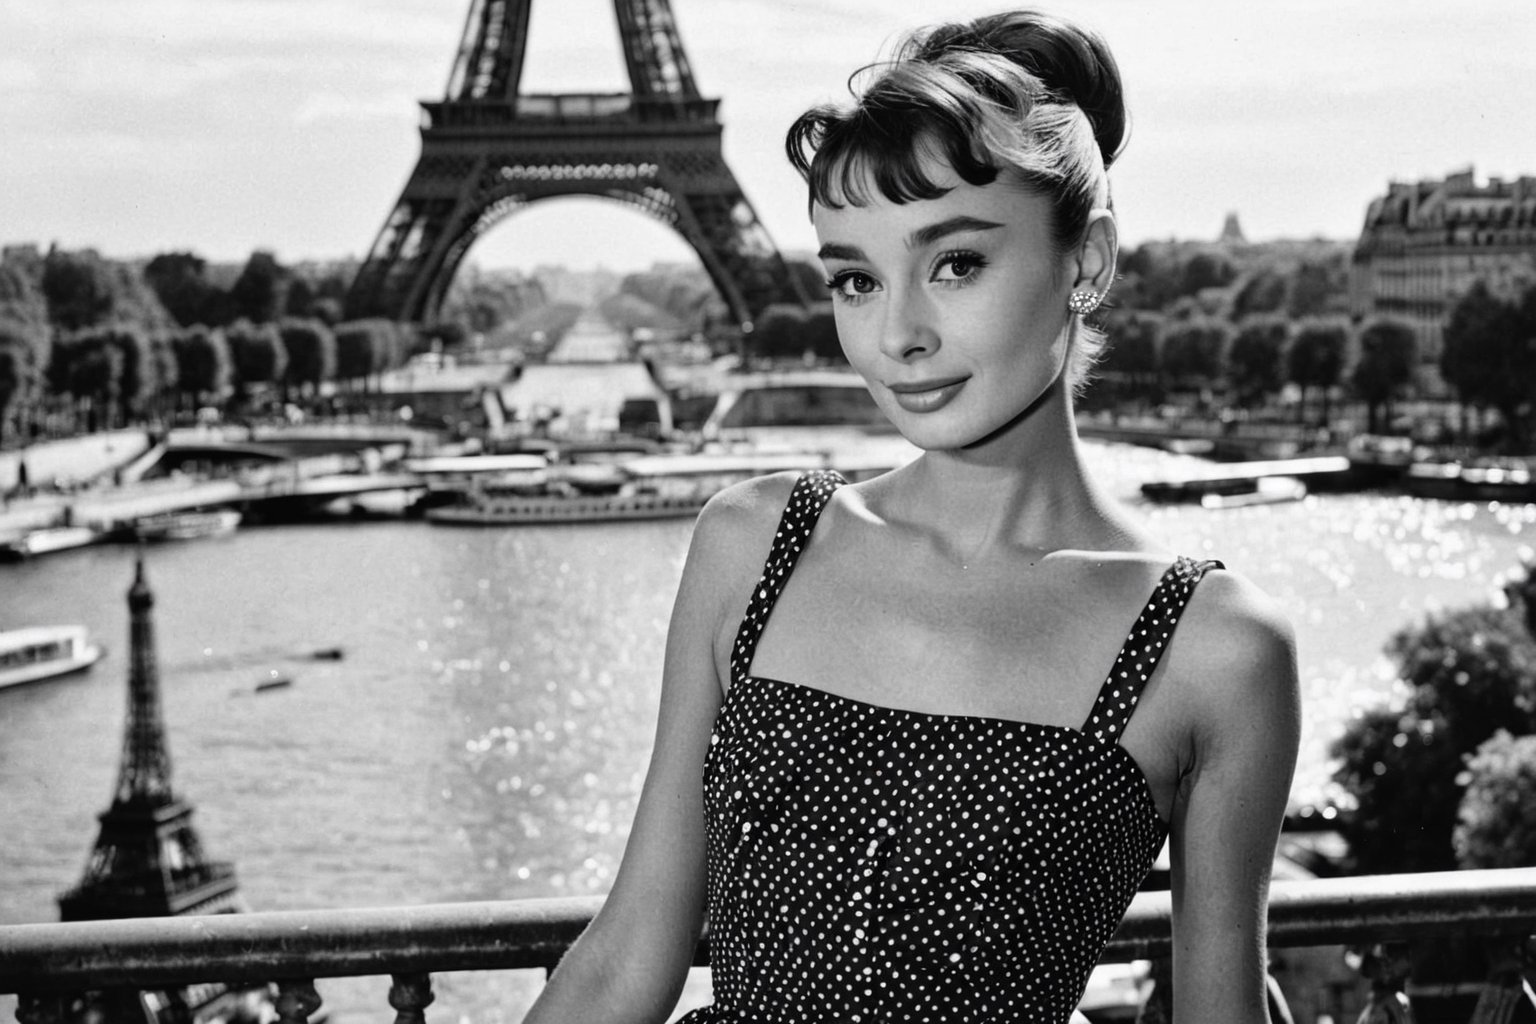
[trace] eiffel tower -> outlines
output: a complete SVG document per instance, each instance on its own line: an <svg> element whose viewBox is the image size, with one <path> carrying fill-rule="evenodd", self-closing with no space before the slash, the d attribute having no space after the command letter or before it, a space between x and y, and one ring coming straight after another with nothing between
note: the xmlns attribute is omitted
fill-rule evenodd
<svg viewBox="0 0 1536 1024"><path fill-rule="evenodd" d="M631 92L608 94L525 94L520 92L531 0L472 0L444 100L423 102L422 151L412 175L352 284L346 303L348 317L382 316L415 321L432 319L468 247L494 224L532 203L553 197L594 196L620 201L673 227L695 251L734 318L746 329L769 303L807 301L723 158L717 100L700 96L667 0L614 0Z"/></svg>
<svg viewBox="0 0 1536 1024"><path fill-rule="evenodd" d="M174 795L161 704L152 612L154 599L146 580L141 552L128 598L130 613L130 660L127 726L115 796L109 808L99 816L100 830L81 882L58 898L63 921L81 921L243 911L232 865L207 860L191 822L192 806Z"/></svg>

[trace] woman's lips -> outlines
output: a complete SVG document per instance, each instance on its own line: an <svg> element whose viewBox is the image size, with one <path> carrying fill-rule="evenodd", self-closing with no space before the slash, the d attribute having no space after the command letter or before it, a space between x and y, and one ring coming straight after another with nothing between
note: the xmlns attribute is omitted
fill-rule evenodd
<svg viewBox="0 0 1536 1024"><path fill-rule="evenodd" d="M958 377L908 383L894 383L885 385L892 393L897 404L906 411L916 413L926 413L938 410L955 398L967 382L969 377Z"/></svg>

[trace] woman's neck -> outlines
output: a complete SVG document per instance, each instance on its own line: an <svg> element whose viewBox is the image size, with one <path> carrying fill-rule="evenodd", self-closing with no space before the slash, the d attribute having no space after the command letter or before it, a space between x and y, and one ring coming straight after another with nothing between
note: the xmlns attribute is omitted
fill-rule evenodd
<svg viewBox="0 0 1536 1024"><path fill-rule="evenodd" d="M919 530L958 561L977 559L989 551L1025 549L1042 553L1071 548L1106 550L1139 546L1138 533L1091 479L1084 464L1066 388L1059 383L1019 419L983 441L962 449L927 452L889 478L888 516Z"/></svg>

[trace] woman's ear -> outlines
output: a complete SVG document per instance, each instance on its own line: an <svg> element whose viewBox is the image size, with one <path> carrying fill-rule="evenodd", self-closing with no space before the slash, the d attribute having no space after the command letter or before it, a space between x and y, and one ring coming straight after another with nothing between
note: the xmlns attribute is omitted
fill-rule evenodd
<svg viewBox="0 0 1536 1024"><path fill-rule="evenodd" d="M1078 256L1077 274L1072 288L1090 290L1102 297L1109 291L1114 279L1118 245L1117 228L1113 213L1109 210L1099 209L1090 213L1088 224Z"/></svg>

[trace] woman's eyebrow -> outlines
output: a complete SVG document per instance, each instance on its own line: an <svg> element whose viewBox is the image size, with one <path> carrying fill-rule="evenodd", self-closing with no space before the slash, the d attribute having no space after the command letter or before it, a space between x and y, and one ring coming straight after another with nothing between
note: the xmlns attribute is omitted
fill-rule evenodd
<svg viewBox="0 0 1536 1024"><path fill-rule="evenodd" d="M905 245L910 250L926 247L950 235L963 232L991 230L1001 228L1003 224L965 215L959 215L916 229L909 234ZM863 250L857 246L839 243L827 243L820 247L817 254L819 258L858 261L866 259Z"/></svg>
<svg viewBox="0 0 1536 1024"><path fill-rule="evenodd" d="M856 246L836 243L828 243L821 246L817 254L820 259L839 259L851 261L860 261L866 258L862 249Z"/></svg>
<svg viewBox="0 0 1536 1024"><path fill-rule="evenodd" d="M908 235L906 245L909 250L926 247L949 235L962 232L991 230L1003 227L1003 224L964 215L960 215L916 229Z"/></svg>

